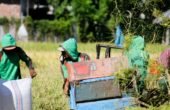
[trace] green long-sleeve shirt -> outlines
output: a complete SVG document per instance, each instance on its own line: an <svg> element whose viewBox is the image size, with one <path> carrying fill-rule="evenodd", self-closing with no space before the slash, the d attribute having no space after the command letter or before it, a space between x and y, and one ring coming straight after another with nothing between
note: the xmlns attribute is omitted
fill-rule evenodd
<svg viewBox="0 0 170 110"><path fill-rule="evenodd" d="M20 47L16 47L15 49L9 51L3 50L1 52L1 56L2 56L0 60L0 78L4 80L12 80L21 79L20 66L19 61L20 63L20 60L24 61L26 63L27 67L32 68L33 68L32 66L32 62L31 60L26 54Z"/></svg>

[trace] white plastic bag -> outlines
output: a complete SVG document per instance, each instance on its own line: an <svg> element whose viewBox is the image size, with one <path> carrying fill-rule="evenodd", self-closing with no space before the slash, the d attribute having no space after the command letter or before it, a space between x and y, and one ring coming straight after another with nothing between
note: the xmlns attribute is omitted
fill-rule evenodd
<svg viewBox="0 0 170 110"><path fill-rule="evenodd" d="M24 24L20 24L22 25L19 27L18 33L17 31L18 40L24 41L28 41L28 33Z"/></svg>
<svg viewBox="0 0 170 110"><path fill-rule="evenodd" d="M25 78L23 79L18 80L14 80L8 81L0 80L0 110L32 110L32 96L31 91L32 79L30 78Z"/></svg>

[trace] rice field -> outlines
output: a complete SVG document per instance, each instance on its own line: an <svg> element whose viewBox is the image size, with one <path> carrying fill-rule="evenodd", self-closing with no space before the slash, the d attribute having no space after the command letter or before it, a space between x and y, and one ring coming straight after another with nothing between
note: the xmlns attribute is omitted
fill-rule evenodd
<svg viewBox="0 0 170 110"><path fill-rule="evenodd" d="M60 64L59 59L60 53L57 49L60 43L52 43L48 42L46 43L36 42L38 43L33 42L29 42L25 43L21 42L18 42L18 46L21 46L32 59L35 67L35 69L38 75L33 79L32 86L32 92L33 110L69 110L69 104L68 97L66 97L63 93L62 86L63 82L62 77L60 70ZM78 43L78 51L86 53L88 53L92 60L96 58L96 43ZM152 58L157 58L162 50L163 50L168 47L158 44L148 44L146 50L150 52L151 59ZM23 62L21 62L21 68L22 76L26 78L29 74L29 73L27 68ZM162 106L158 108L151 107L150 110L165 110L170 109L170 105L167 104ZM117 55L122 55L122 51L120 50L112 50L112 56ZM130 110L142 110L147 108L143 108L137 107L139 108L130 108ZM102 50L102 56L104 56L104 50Z"/></svg>

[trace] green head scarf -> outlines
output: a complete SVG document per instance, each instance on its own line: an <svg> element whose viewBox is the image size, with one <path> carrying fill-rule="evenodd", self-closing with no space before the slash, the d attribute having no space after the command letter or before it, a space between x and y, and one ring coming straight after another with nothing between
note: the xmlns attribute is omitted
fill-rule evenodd
<svg viewBox="0 0 170 110"><path fill-rule="evenodd" d="M73 38L71 38L67 40L63 43L60 45L65 49L63 50L67 51L67 53L71 56L73 60L78 60L78 54L77 47L77 43L75 39Z"/></svg>
<svg viewBox="0 0 170 110"><path fill-rule="evenodd" d="M16 46L16 42L14 38L11 34L7 33L9 34L5 34L2 38L2 41L1 42L2 48L11 47L12 46Z"/></svg>
<svg viewBox="0 0 170 110"><path fill-rule="evenodd" d="M132 45L131 43L130 49L135 49L144 50L145 46L144 38L141 36L134 36L134 37L132 41Z"/></svg>

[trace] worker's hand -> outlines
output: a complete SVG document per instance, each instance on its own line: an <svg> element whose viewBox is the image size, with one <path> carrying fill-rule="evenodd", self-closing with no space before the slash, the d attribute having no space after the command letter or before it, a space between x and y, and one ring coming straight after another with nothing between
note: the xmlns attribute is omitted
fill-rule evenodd
<svg viewBox="0 0 170 110"><path fill-rule="evenodd" d="M31 78L34 78L37 74L34 69L29 69L30 74Z"/></svg>
<svg viewBox="0 0 170 110"><path fill-rule="evenodd" d="M63 87L64 93L67 97L68 96L69 90L69 83L68 79L65 79L65 80Z"/></svg>

